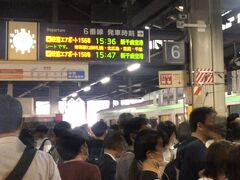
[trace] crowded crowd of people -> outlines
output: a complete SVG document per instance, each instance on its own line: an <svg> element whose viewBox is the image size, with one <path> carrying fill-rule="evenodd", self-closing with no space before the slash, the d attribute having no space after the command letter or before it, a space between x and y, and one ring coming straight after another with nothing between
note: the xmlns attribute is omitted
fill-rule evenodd
<svg viewBox="0 0 240 180"><path fill-rule="evenodd" d="M104 120L100 120L90 128L86 125L72 129L70 124L64 121L58 122L53 129L53 135L49 136L49 128L42 124L38 126L33 130L23 128L22 107L20 103L14 98L6 95L0 95L0 142L1 146L0 151L1 158L0 163L0 179L13 180L87 180L169 180L240 180L240 123L238 114L232 114L227 117L225 121L219 120L225 117L218 117L216 111L210 107L200 107L193 110L190 115L189 120L183 122L177 126L170 120L152 123L146 118L142 117L135 117L129 113L124 113L119 116L118 123L109 127Z"/></svg>

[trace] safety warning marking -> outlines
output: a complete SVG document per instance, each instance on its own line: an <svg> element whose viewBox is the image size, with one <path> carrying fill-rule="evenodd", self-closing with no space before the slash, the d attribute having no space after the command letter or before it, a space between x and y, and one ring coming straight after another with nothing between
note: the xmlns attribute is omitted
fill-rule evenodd
<svg viewBox="0 0 240 180"><path fill-rule="evenodd" d="M212 69L213 68L197 68L195 72L195 82L200 85L207 84L213 84L214 82L214 73Z"/></svg>
<svg viewBox="0 0 240 180"><path fill-rule="evenodd" d="M196 86L198 87L194 87L194 96L196 96L200 95L202 91L202 87L200 86Z"/></svg>

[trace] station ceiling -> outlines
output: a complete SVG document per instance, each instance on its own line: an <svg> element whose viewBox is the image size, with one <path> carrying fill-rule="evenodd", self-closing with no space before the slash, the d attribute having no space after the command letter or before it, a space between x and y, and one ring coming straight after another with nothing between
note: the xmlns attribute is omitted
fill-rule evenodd
<svg viewBox="0 0 240 180"><path fill-rule="evenodd" d="M174 40L181 39L185 34L176 28L175 21L169 17L176 12L176 7L182 3L182 0L0 0L0 20L7 20L30 21L57 23L86 24L94 23L108 25L104 22L113 22L124 27L136 28L151 24L156 27L151 30L151 39ZM94 86L90 92L82 92L78 95L84 100L105 99L115 99L138 98L148 93L158 89L158 70L179 70L184 68L184 66L169 66L163 64L162 52L160 47L160 50L151 50L151 63L143 65L138 71L129 73L130 72L124 71L114 76L109 84L103 85L99 84ZM60 88L60 99L83 87L99 80L100 78L113 73L123 68L127 68L127 64L90 64L89 69L89 82L74 82L12 82L14 86L14 97L34 97L38 100L49 100L49 88L51 85L58 84ZM240 48L239 42L240 38L239 23L224 31L225 62L226 66L233 57L234 53L234 47ZM240 7L239 0L222 0L222 13L232 10L231 14L235 15L240 12ZM7 93L7 82L0 82L0 93ZM223 21L227 21L227 17L223 17ZM114 12L118 11L117 15L113 16ZM111 26L115 26L113 23Z"/></svg>

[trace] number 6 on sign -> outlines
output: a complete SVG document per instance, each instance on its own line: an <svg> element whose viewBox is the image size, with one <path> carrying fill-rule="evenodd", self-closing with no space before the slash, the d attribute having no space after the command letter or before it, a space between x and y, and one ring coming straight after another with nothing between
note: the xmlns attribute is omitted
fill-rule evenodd
<svg viewBox="0 0 240 180"><path fill-rule="evenodd" d="M165 42L163 46L164 50L164 59L167 65L168 64L172 64L183 65L185 62L185 46L184 42Z"/></svg>
<svg viewBox="0 0 240 180"><path fill-rule="evenodd" d="M180 47L177 45L173 45L175 46L172 46L171 50L171 54L174 59L179 59L181 55L179 49L180 51Z"/></svg>

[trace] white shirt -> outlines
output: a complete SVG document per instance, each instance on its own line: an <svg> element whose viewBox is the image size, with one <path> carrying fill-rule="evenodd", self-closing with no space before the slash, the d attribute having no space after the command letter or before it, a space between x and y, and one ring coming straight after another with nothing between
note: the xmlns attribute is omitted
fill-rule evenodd
<svg viewBox="0 0 240 180"><path fill-rule="evenodd" d="M9 137L0 138L0 170L0 180L1 180L5 179L14 168L18 162L26 146L16 137L13 136ZM47 153L41 151L37 151L35 156L29 168L23 178L23 180L59 180L61 179L56 165L51 156Z"/></svg>
<svg viewBox="0 0 240 180"><path fill-rule="evenodd" d="M103 153L106 154L110 156L114 161L117 161L115 157L111 154L106 152Z"/></svg>
<svg viewBox="0 0 240 180"><path fill-rule="evenodd" d="M45 141L43 148L44 153L45 152L49 152L52 146L51 141L49 140L45 140L49 138L46 138L48 137L42 139L38 139L36 143L37 143L36 147L38 150L44 141Z"/></svg>

